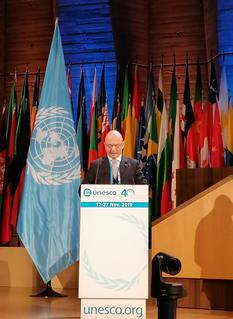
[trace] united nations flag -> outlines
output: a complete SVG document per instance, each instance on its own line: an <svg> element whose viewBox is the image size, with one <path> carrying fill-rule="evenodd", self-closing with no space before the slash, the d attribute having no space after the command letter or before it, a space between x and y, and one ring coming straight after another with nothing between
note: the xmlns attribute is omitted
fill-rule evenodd
<svg viewBox="0 0 233 319"><path fill-rule="evenodd" d="M80 161L79 150L77 145L69 95L63 51L58 23L56 22L51 46L39 105L28 154L26 172L17 228L19 236L30 255L42 278L45 283L78 259L79 255L79 196L78 192L80 184Z"/></svg>

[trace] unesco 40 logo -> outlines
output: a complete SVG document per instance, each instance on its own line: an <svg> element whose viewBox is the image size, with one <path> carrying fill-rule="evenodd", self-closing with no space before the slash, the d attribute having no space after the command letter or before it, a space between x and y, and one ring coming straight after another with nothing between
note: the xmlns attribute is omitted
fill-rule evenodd
<svg viewBox="0 0 233 319"><path fill-rule="evenodd" d="M128 196L136 194L135 193L133 189L123 189L123 192L122 190L121 195L126 196L124 197Z"/></svg>
<svg viewBox="0 0 233 319"><path fill-rule="evenodd" d="M114 190L101 190L103 191L96 190L92 191L91 189L87 188L86 187L83 191L83 195L86 197L98 195L117 195L117 192ZM126 197L127 196L134 195L135 193L133 189L123 189L121 193L121 195Z"/></svg>

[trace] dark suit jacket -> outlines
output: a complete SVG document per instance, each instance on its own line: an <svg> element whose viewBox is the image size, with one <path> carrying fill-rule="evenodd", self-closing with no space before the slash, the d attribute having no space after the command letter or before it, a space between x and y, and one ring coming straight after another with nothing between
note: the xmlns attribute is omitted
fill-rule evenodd
<svg viewBox="0 0 233 319"><path fill-rule="evenodd" d="M120 170L121 184L147 184L147 181L141 169L137 160L129 158L122 156L119 169ZM92 162L88 171L82 183L83 184L110 184L110 166L109 162L108 157L103 157Z"/></svg>

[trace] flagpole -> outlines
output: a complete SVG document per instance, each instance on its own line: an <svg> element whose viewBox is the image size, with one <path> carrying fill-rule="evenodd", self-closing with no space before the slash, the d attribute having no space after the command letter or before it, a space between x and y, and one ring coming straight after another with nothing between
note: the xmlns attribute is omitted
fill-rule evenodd
<svg viewBox="0 0 233 319"><path fill-rule="evenodd" d="M45 289L40 292L36 294L30 295L30 297L40 297L49 298L53 297L51 298L58 297L67 297L67 295L59 293L54 290L53 289L51 284L51 280L47 282L46 287Z"/></svg>

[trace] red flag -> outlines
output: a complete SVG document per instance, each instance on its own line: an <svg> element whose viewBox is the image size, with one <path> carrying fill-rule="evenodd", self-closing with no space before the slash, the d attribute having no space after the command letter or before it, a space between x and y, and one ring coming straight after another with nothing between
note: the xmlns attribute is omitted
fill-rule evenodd
<svg viewBox="0 0 233 319"><path fill-rule="evenodd" d="M6 157L6 165L4 179L4 188L3 192L4 196L3 201L3 211L1 229L1 242L6 243L10 241L12 233L12 227L10 224L10 220L13 197L14 196L12 185L15 172L16 174L15 165L14 151L15 141L15 135L17 120L17 101L16 96L15 83L13 82L12 86L10 99L9 104L8 118L7 122L6 135L7 146Z"/></svg>
<svg viewBox="0 0 233 319"><path fill-rule="evenodd" d="M183 100L184 120L182 129L185 143L185 151L187 167L190 168L195 168L197 163L197 156L196 135L196 127L194 121L194 113L192 107L190 94L189 73L188 68L188 64L186 64L186 71L185 82Z"/></svg>
<svg viewBox="0 0 233 319"><path fill-rule="evenodd" d="M96 120L96 106L97 102L96 99L97 79L96 68L95 66L94 74L93 89L92 94L92 98L90 110L90 134L89 132L90 140L89 150L88 163L88 167L90 167L90 163L94 160L98 158L98 150L97 139Z"/></svg>
<svg viewBox="0 0 233 319"><path fill-rule="evenodd" d="M194 108L194 116L196 131L196 141L197 155L198 161L200 164L200 127L202 119L202 111L203 107L202 102L202 87L201 70L199 62L199 60L197 61L196 70L196 80L195 89Z"/></svg>
<svg viewBox="0 0 233 319"><path fill-rule="evenodd" d="M99 157L106 155L105 146L104 148L104 143L106 136L108 133L110 129L109 128L109 122L108 113L107 104L106 102L104 109L103 117L102 128L101 140L99 154L98 152Z"/></svg>
<svg viewBox="0 0 233 319"><path fill-rule="evenodd" d="M112 118L112 129L114 130L118 130L120 133L121 131L121 114L122 96L122 90L121 75L121 71L119 65L117 67L116 83L115 88L115 93L113 109Z"/></svg>
<svg viewBox="0 0 233 319"><path fill-rule="evenodd" d="M31 133L32 133L34 126L35 121L38 107L39 103L39 95L40 77L40 69L39 69L36 75L34 87L33 102L32 108L31 111L30 119Z"/></svg>
<svg viewBox="0 0 233 319"><path fill-rule="evenodd" d="M6 118L6 108L4 104L3 108L0 121L0 164L0 217L1 215L3 199L3 190L4 178L5 170L6 152L7 145L6 138L6 127L7 123Z"/></svg>
<svg viewBox="0 0 233 319"><path fill-rule="evenodd" d="M211 167L220 167L224 166L224 154L223 149L222 130L219 111L217 100L215 104L214 118L213 129L212 142L211 161Z"/></svg>
<svg viewBox="0 0 233 319"><path fill-rule="evenodd" d="M30 113L29 100L28 77L28 72L26 72L20 104L20 111L17 123L16 131L15 135L14 158L16 168L15 173L14 180L12 184L13 192L14 196L12 206L10 222L12 226L16 226L17 222L19 206L22 192L24 179L26 162L28 150L30 142Z"/></svg>
<svg viewBox="0 0 233 319"><path fill-rule="evenodd" d="M200 147L199 166L199 167L204 168L209 167L209 151L208 138L207 111L208 113L207 107L204 107L202 113L200 124L200 133L199 137L200 137L199 143Z"/></svg>
<svg viewBox="0 0 233 319"><path fill-rule="evenodd" d="M68 89L71 103L72 109L73 119L74 117L74 109L72 99L72 91L71 76L71 71L70 64L69 62L67 73Z"/></svg>
<svg viewBox="0 0 233 319"><path fill-rule="evenodd" d="M212 168L212 147L213 127L213 110L214 112L217 104L217 81L214 63L213 59L211 59L211 70L209 88L209 95L208 102L209 100L208 107L208 140L210 156L210 164Z"/></svg>

